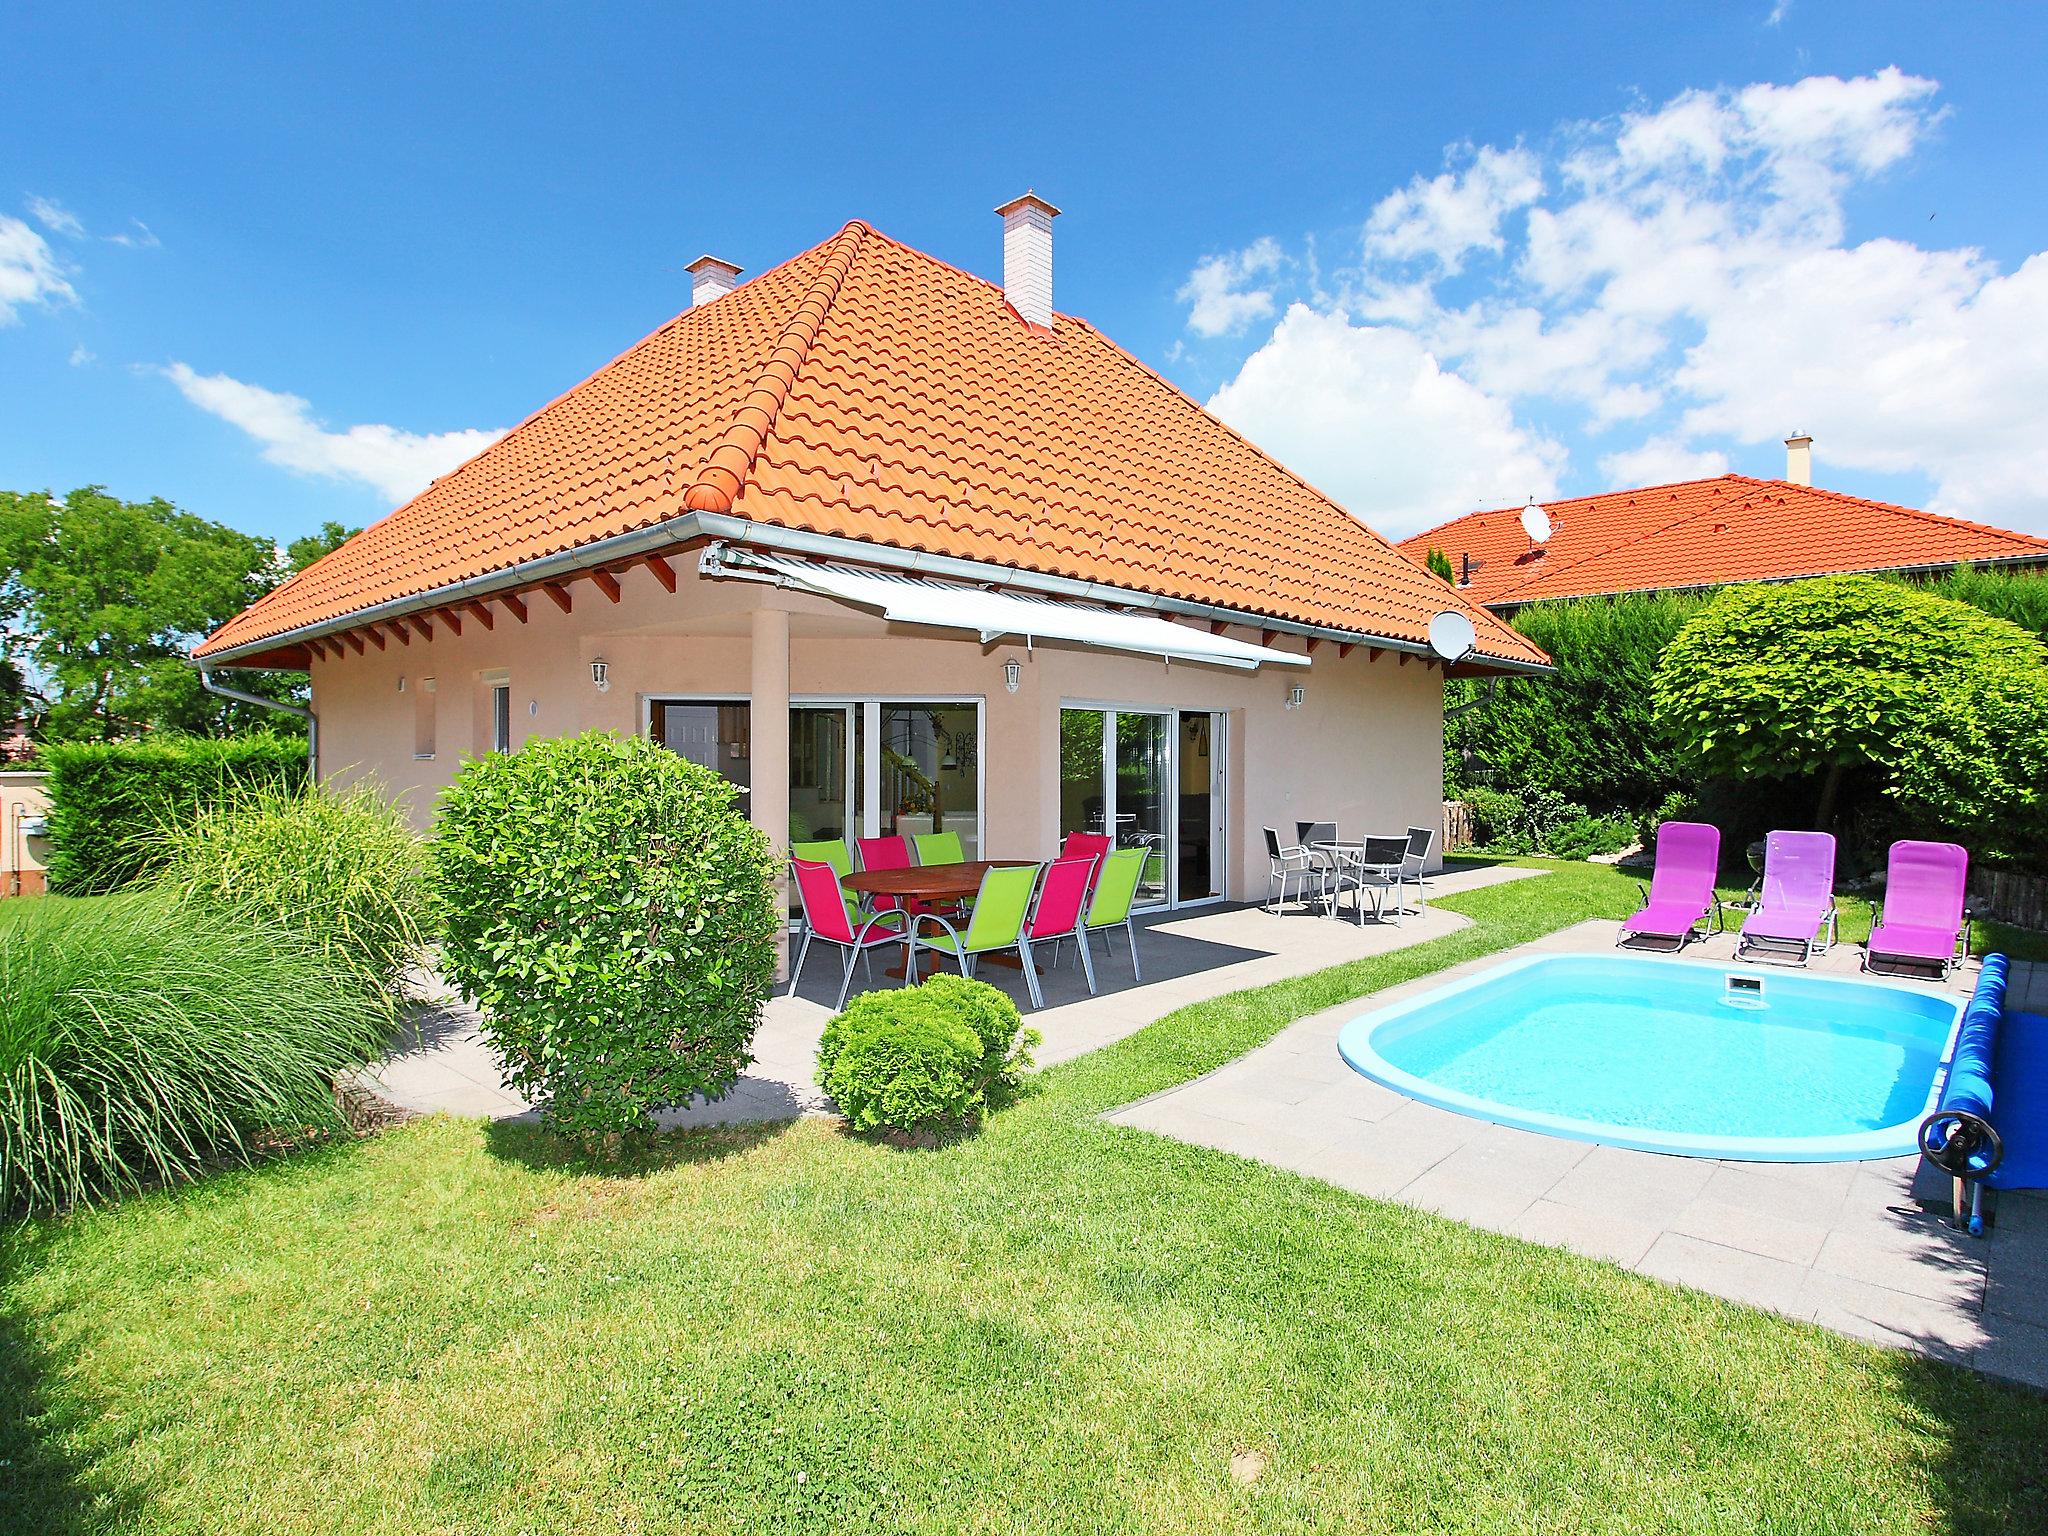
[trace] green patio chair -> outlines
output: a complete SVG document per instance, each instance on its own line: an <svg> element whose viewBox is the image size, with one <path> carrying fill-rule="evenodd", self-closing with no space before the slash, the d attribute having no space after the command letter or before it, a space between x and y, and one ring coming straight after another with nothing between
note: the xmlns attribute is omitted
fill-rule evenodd
<svg viewBox="0 0 2048 1536"><path fill-rule="evenodd" d="M1136 947L1133 909L1139 884L1153 855L1149 849L1141 846L1116 850L1106 857L1085 917L1082 943L1087 943L1087 933L1122 926L1126 932L1136 981L1143 981Z"/></svg>
<svg viewBox="0 0 2048 1536"><path fill-rule="evenodd" d="M925 834L916 834L913 838L917 861L920 866L927 866L962 863L966 861L962 839L957 832L942 831Z"/></svg>
<svg viewBox="0 0 2048 1536"><path fill-rule="evenodd" d="M926 950L955 959L963 976L972 976L980 956L1012 950L1018 953L1032 1008L1044 1006L1025 928L1041 866L1029 864L989 868L984 874L963 933L933 911L918 914L913 926L910 959L905 968L906 986L918 975L917 951ZM942 937L923 937L928 923L942 930Z"/></svg>
<svg viewBox="0 0 2048 1536"><path fill-rule="evenodd" d="M844 838L824 840L791 842L790 848L791 858L827 864L841 882L853 872L853 860L850 847ZM845 892L842 884L842 894L850 921L857 927L861 920L861 904L854 894Z"/></svg>

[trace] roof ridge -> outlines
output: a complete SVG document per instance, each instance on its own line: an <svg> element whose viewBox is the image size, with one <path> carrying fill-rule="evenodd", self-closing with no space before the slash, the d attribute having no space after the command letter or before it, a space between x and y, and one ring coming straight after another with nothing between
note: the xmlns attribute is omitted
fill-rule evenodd
<svg viewBox="0 0 2048 1536"><path fill-rule="evenodd" d="M1488 601L1499 602L1512 601L1515 594L1544 580L1558 578L1571 571L1668 533L1675 529L1721 511L1725 503L1715 499L1697 510L1676 514L1667 521L1615 540L1565 563L1530 572L1526 579L1496 593ZM1689 482L1672 482L1673 485L1707 484L1748 478L1734 475L1722 475ZM1724 494L1733 494L1736 487L1725 488ZM1647 487L1641 489L1663 489L1663 487Z"/></svg>
<svg viewBox="0 0 2048 1536"><path fill-rule="evenodd" d="M728 513L769 434L859 248L866 225L853 220L831 242L836 247L772 347L769 359L739 408L737 418L711 450L682 500L687 510Z"/></svg>
<svg viewBox="0 0 2048 1536"><path fill-rule="evenodd" d="M2048 542L2026 533L1934 511L1857 495L1828 487L1801 485L1796 482L1733 475L1728 478L1742 479L1764 487L1779 487L1911 517L1940 526L1965 528L2005 538L2024 545L2048 550Z"/></svg>

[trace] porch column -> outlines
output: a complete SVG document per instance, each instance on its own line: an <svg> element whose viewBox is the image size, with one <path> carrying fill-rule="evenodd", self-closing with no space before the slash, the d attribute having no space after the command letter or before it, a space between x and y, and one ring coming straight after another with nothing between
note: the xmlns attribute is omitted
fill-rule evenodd
<svg viewBox="0 0 2048 1536"><path fill-rule="evenodd" d="M750 739L751 820L768 838L775 855L775 900L778 913L786 910L789 807L788 737L789 729L789 613L783 608L762 606L752 612ZM777 977L786 977L788 962L787 927L777 922Z"/></svg>

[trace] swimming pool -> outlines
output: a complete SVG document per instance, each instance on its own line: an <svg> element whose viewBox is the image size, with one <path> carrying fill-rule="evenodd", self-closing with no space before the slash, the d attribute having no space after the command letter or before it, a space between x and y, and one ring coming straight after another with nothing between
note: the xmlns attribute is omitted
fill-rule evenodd
<svg viewBox="0 0 2048 1536"><path fill-rule="evenodd" d="M1933 1107L1937 1078L1959 1015L1961 1001L1906 987L1621 955L1543 955L1508 963L1352 1020L1340 1033L1339 1050L1353 1068L1390 1088L1448 1110L1548 1134L1651 1151L1752 1161L1849 1161L1915 1152L1918 1121Z"/></svg>

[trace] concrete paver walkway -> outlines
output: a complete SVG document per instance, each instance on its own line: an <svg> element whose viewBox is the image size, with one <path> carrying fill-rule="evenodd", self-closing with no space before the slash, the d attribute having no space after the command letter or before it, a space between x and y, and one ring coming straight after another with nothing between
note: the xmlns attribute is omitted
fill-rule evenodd
<svg viewBox="0 0 2048 1536"><path fill-rule="evenodd" d="M1255 1051L1200 1079L1111 1113L1109 1119L1294 1170L1369 1196L1393 1199L1510 1235L1568 1248L1660 1278L1817 1323L1857 1337L1918 1350L2048 1389L2048 1197L2006 1196L1992 1237L1971 1240L1920 1209L1909 1194L1918 1159L1832 1164L1759 1164L1659 1155L1543 1136L1444 1111L1382 1087L1352 1070L1337 1053L1338 1031L1359 1014L1522 954L1543 951L1612 951L1616 925L1591 921L1540 941L1304 1018ZM1732 940L1722 937L1672 963L1731 963ZM1840 944L1817 970L1854 970L1855 952ZM1967 992L1974 973L1954 977L1949 989Z"/></svg>
<svg viewBox="0 0 2048 1536"><path fill-rule="evenodd" d="M1393 922L1356 924L1347 915L1333 920L1290 907L1277 916L1257 907L1212 907L1160 914L1139 923L1139 960L1149 981L1135 985L1121 931L1111 937L1108 958L1095 946L1099 995L1089 996L1072 953L1041 977L1049 1006L1025 1017L1045 1038L1036 1055L1040 1066L1056 1064L1117 1040L1191 1002L1298 976L1445 935L1466 925L1466 919L1433 906ZM504 1086L471 1009L443 989L419 1013L415 1028L360 1082L379 1098L404 1110L509 1118L529 1113L529 1106ZM812 1081L816 1051L839 978L836 956L814 957L799 995L772 997L754 1043L755 1063L727 1097L662 1116L669 1128L786 1119L830 1107ZM1459 867L1430 879L1432 897L1542 874L1537 870L1491 865ZM984 965L979 975L1021 999L1023 988L1017 972ZM875 979L883 986L898 985L883 978L878 956Z"/></svg>

